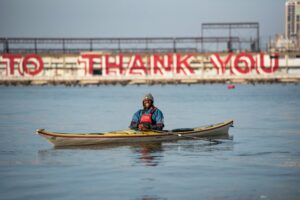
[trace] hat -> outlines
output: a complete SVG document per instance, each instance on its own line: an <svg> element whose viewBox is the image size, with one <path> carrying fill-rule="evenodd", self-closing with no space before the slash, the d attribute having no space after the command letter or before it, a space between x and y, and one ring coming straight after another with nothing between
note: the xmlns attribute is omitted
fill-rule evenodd
<svg viewBox="0 0 300 200"><path fill-rule="evenodd" d="M146 94L143 99L143 101L146 100L152 100L150 101L154 102L154 99L151 93L147 94Z"/></svg>

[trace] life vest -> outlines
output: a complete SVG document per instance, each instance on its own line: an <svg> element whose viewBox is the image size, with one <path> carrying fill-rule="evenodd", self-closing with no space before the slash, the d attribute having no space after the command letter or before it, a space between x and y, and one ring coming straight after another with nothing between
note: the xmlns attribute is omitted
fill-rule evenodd
<svg viewBox="0 0 300 200"><path fill-rule="evenodd" d="M140 120L140 124L147 123L152 124L156 123L152 120L152 116L153 114L156 110L156 108L154 107L152 108L151 109L149 114L144 113L144 111L142 111L142 115Z"/></svg>

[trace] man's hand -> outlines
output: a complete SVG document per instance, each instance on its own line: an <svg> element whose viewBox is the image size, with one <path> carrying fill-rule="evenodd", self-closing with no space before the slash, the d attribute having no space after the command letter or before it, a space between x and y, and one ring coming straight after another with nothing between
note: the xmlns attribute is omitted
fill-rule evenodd
<svg viewBox="0 0 300 200"><path fill-rule="evenodd" d="M142 125L144 124L139 124L138 129L142 131L145 130L144 126Z"/></svg>
<svg viewBox="0 0 300 200"><path fill-rule="evenodd" d="M148 130L152 129L151 128L150 124L139 124L139 130L143 131Z"/></svg>

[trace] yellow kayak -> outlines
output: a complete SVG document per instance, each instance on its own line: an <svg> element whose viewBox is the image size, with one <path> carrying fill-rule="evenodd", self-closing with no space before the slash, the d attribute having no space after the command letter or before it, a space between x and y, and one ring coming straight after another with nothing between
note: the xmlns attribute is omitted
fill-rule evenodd
<svg viewBox="0 0 300 200"><path fill-rule="evenodd" d="M57 147L62 146L71 146L94 145L102 144L119 143L154 142L161 141L165 141L182 139L193 138L197 137L208 138L228 135L229 128L233 125L233 120L229 120L224 122L206 126L202 126L194 128L182 129L176 129L168 131L158 131L152 130L146 131L130 130L132 129L126 130L116 131L101 133L62 133L46 131L45 129L39 129L35 132L44 138L55 146Z"/></svg>

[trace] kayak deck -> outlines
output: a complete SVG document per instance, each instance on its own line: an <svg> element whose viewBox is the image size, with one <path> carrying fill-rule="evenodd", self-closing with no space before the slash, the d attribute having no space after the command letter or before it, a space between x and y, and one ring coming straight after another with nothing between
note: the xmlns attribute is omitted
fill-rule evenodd
<svg viewBox="0 0 300 200"><path fill-rule="evenodd" d="M67 146L90 145L99 144L118 143L122 142L126 143L135 142L140 142L159 141L170 140L183 139L189 137L210 137L224 135L228 134L229 127L233 125L233 120L229 120L224 122L211 125L198 127L189 129L176 129L168 131L158 131L152 130L146 131L130 130L132 129L125 130L108 132L100 133L63 133L53 132L47 131L43 129L39 129L35 132L47 140L55 146Z"/></svg>

